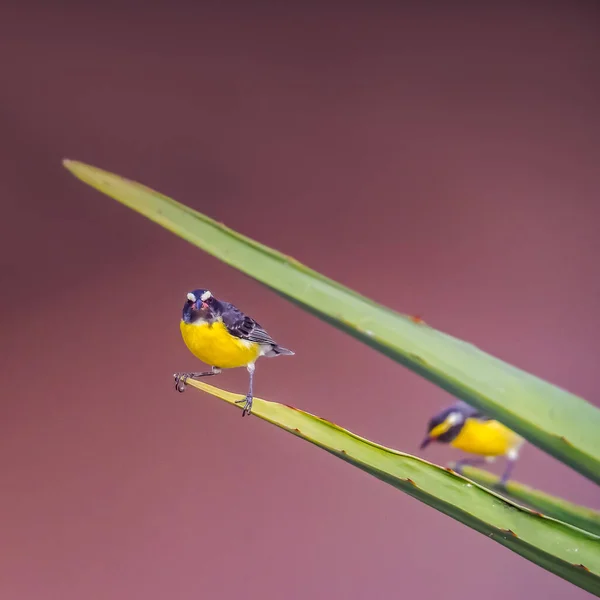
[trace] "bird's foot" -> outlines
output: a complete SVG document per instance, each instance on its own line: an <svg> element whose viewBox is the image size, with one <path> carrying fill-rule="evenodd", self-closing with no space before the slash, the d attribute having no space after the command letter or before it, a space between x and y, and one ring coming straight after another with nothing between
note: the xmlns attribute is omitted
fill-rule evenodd
<svg viewBox="0 0 600 600"><path fill-rule="evenodd" d="M510 479L515 465L516 459L509 457L508 462L507 460L507 465L501 477L497 483L496 487L501 490L506 490L506 487Z"/></svg>
<svg viewBox="0 0 600 600"><path fill-rule="evenodd" d="M451 467L454 471L460 475L464 476L464 466L476 466L481 465L484 461L484 459L470 459L462 459L455 462Z"/></svg>
<svg viewBox="0 0 600 600"><path fill-rule="evenodd" d="M174 374L175 383L175 387L177 391L182 392L185 390L187 379L192 378L198 378L211 376L220 374L222 370L217 367L213 367L211 371L203 372L192 372L184 373L186 372L178 373Z"/></svg>
<svg viewBox="0 0 600 600"><path fill-rule="evenodd" d="M250 415L253 401L253 396L249 394L245 397L245 398L234 402L237 404L245 403L243 408L242 417L246 415L246 414Z"/></svg>
<svg viewBox="0 0 600 600"><path fill-rule="evenodd" d="M506 490L506 487L509 480L509 475L511 474L503 474L500 479L496 482L495 487L499 490Z"/></svg>
<svg viewBox="0 0 600 600"><path fill-rule="evenodd" d="M174 373L175 387L176 390L181 393L185 391L185 387L186 385L187 379L193 376L193 373Z"/></svg>
<svg viewBox="0 0 600 600"><path fill-rule="evenodd" d="M465 464L469 464L463 460L459 460L454 463L450 463L450 468L456 473L460 475L464 475L463 471Z"/></svg>

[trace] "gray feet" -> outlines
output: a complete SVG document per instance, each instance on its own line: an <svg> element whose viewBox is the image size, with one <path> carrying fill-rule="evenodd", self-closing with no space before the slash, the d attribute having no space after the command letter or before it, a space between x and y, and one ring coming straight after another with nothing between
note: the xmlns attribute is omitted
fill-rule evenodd
<svg viewBox="0 0 600 600"><path fill-rule="evenodd" d="M219 368L213 367L211 371L203 372L183 372L174 374L175 386L176 390L181 393L185 391L187 379L192 378L198 378L211 376L219 374L221 372Z"/></svg>
<svg viewBox="0 0 600 600"><path fill-rule="evenodd" d="M242 417L246 415L250 415L252 406L253 398L251 395L247 395L244 399L239 400L234 402L237 404L245 403L243 408Z"/></svg>
<svg viewBox="0 0 600 600"><path fill-rule="evenodd" d="M502 488L504 488L508 482L515 464L515 460L509 458L507 461L507 465L503 474L500 480L497 485Z"/></svg>
<svg viewBox="0 0 600 600"><path fill-rule="evenodd" d="M483 464L486 460L477 458L470 459L466 459L462 459L458 461L454 464L453 470L459 474L463 476L462 468L465 466L477 466Z"/></svg>

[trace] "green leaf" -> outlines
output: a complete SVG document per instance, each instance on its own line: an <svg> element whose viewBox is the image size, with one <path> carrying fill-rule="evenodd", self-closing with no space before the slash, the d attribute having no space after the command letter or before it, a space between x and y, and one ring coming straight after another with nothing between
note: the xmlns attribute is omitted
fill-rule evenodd
<svg viewBox="0 0 600 600"><path fill-rule="evenodd" d="M520 506L453 472L416 457L381 446L358 436L330 422L289 406L254 398L252 414L306 440L468 526L553 573L600 597L600 537L554 519L539 514ZM188 380L188 385L208 393L240 408L236 401L243 400L245 396L225 391L200 381Z"/></svg>
<svg viewBox="0 0 600 600"><path fill-rule="evenodd" d="M596 482L600 484L600 411L590 403L574 395L483 352L474 346L384 307L306 267L295 260L237 233L188 207L142 185L79 162L65 160L64 165L79 179L137 211L224 262L240 270L301 307L383 353L506 425L534 444Z"/></svg>
<svg viewBox="0 0 600 600"><path fill-rule="evenodd" d="M600 535L600 512L568 501L535 489L521 483L509 481L505 488L498 488L500 478L490 472L470 466L464 466L461 471L466 477L488 488L497 488L498 493L509 497L549 516L590 532L596 535Z"/></svg>

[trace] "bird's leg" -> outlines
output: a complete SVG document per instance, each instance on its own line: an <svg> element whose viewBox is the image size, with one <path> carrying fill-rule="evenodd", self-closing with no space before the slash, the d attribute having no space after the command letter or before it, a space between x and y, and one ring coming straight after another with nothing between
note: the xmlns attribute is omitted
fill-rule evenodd
<svg viewBox="0 0 600 600"><path fill-rule="evenodd" d="M192 378L198 378L210 376L219 374L222 371L216 367L212 367L211 371L202 372L174 373L175 387L178 392L184 392L187 380L187 379Z"/></svg>
<svg viewBox="0 0 600 600"><path fill-rule="evenodd" d="M250 415L252 406L253 398L253 382L255 367L255 363L251 363L247 365L247 369L249 374L249 387L248 392L245 398L234 402L239 403L245 402L242 414L242 417L246 415L246 414Z"/></svg>
<svg viewBox="0 0 600 600"><path fill-rule="evenodd" d="M465 466L475 466L483 464L486 460L483 458L465 458L456 462L454 466L454 471L462 475L462 468Z"/></svg>
<svg viewBox="0 0 600 600"><path fill-rule="evenodd" d="M502 488L504 488L510 477L518 456L516 452L509 452L507 455L507 464L505 469L497 485Z"/></svg>

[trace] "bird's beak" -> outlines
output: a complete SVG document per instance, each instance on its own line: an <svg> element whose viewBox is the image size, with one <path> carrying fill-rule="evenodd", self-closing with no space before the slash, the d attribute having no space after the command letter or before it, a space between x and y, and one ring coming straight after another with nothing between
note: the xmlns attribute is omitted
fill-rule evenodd
<svg viewBox="0 0 600 600"><path fill-rule="evenodd" d="M431 438L428 434L423 440L420 445L420 448L421 450L427 447L433 440L433 438Z"/></svg>

